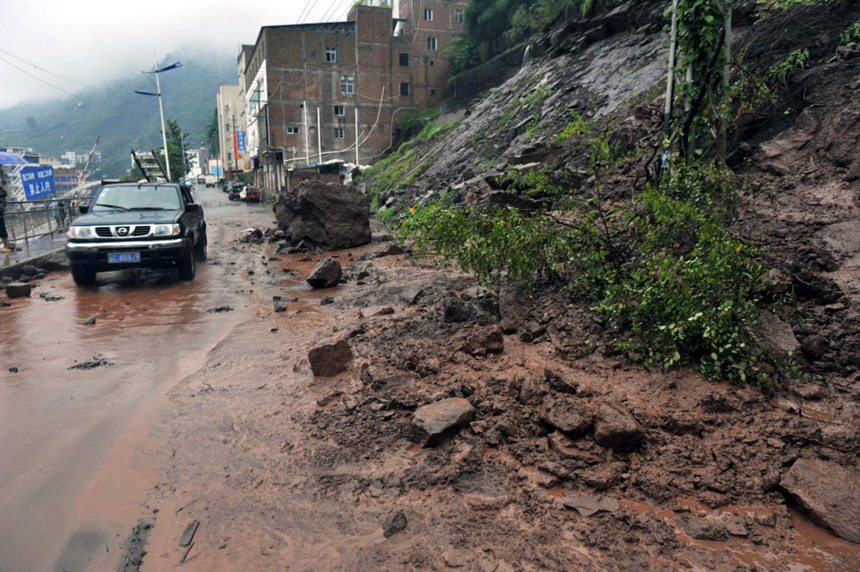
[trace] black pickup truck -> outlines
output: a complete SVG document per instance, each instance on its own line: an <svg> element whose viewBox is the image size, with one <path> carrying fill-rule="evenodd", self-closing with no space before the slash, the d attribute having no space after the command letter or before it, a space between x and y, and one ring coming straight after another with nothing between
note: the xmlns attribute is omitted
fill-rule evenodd
<svg viewBox="0 0 860 572"><path fill-rule="evenodd" d="M188 187L178 183L153 182L107 184L97 191L88 207L81 207L81 215L73 220L68 232L66 248L74 280L80 286L94 285L97 272L118 270L125 268L177 268L180 280L193 280L196 274L196 261L205 261L207 254L206 224L202 207L194 201Z"/></svg>

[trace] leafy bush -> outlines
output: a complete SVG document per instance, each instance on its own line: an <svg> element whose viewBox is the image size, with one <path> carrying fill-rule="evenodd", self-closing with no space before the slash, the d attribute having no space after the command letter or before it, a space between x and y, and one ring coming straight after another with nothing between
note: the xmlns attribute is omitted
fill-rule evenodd
<svg viewBox="0 0 860 572"><path fill-rule="evenodd" d="M737 123L750 116L760 116L775 112L787 85L787 77L791 72L805 67L810 56L807 49L793 51L784 57L778 60L762 73L739 64L733 72L733 79L729 93L732 105L732 112L733 120Z"/></svg>
<svg viewBox="0 0 860 572"><path fill-rule="evenodd" d="M642 356L645 361L668 368L691 365L707 376L767 389L774 366L767 353L758 344L754 331L765 291L763 266L756 260L761 251L730 233L721 223L732 209L733 177L713 168L684 170L671 180L667 194L650 191L637 195L633 208L621 207L607 211L599 197L577 201L564 213L525 214L512 208L442 208L439 204L412 212L401 228L401 236L414 238L419 249L456 262L485 285L495 285L502 277L529 288L546 281L566 280L572 297L587 302L628 336L618 347ZM539 175L531 181L541 186L543 180ZM544 187L535 192L552 192ZM596 147L605 149L603 140Z"/></svg>

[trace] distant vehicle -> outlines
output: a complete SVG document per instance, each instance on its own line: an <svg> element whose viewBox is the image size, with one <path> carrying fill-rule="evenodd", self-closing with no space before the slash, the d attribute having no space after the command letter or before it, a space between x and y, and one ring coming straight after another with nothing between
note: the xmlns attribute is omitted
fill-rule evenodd
<svg viewBox="0 0 860 572"><path fill-rule="evenodd" d="M212 174L208 174L206 175L205 176L205 184L208 189L208 187L212 187L214 188L217 184L218 180L216 176Z"/></svg>
<svg viewBox="0 0 860 572"><path fill-rule="evenodd" d="M235 182L230 188L228 195L228 199L232 201L235 200L242 200L240 195L243 189L243 186Z"/></svg>
<svg viewBox="0 0 860 572"><path fill-rule="evenodd" d="M260 202L260 193L258 188L249 185L245 188L244 193L244 200L247 202Z"/></svg>
<svg viewBox="0 0 860 572"><path fill-rule="evenodd" d="M201 174L197 176L197 184L205 184L206 182L206 176L202 174Z"/></svg>
<svg viewBox="0 0 860 572"><path fill-rule="evenodd" d="M82 287L94 284L98 272L111 271L126 268L177 268L180 280L193 280L196 273L196 260L203 261L207 256L206 224L202 207L194 201L186 185L174 183L126 183L105 185L98 190L89 206L80 206L82 214L73 221L69 229L66 250L75 283Z"/></svg>

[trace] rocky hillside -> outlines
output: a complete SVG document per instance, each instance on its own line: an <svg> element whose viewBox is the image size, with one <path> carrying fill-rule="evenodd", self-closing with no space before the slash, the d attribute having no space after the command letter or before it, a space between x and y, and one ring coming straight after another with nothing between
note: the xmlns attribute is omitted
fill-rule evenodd
<svg viewBox="0 0 860 572"><path fill-rule="evenodd" d="M631 152L631 158L603 175L604 198L626 198L654 183L662 133L667 47L665 2L598 2L594 18L559 23L529 47L522 68L506 70L508 79L470 101L464 109L439 117L435 135L400 149L381 172L376 170L358 184L376 198L379 219L393 224L413 207L435 203L494 204L536 208L534 187L511 184L510 179L537 172L562 187L567 197L589 197L594 179L588 168L589 150L580 139L558 137L571 122L571 111L593 124L592 133L606 129L610 140ZM737 230L767 249L764 260L783 291L792 291L792 299L782 316L794 330L783 343L813 372L854 376L860 356L858 317L850 302L858 293L852 277L858 265L857 180L860 169L852 149L858 135L852 93L856 83L858 62L839 36L860 16L857 2L834 2L766 12L755 1L735 2L733 51L745 62L746 74L763 74L769 65L793 51L808 51L806 66L785 76L779 102L760 114L738 115L729 134L728 161L740 182ZM785 327L780 322L771 333L776 339Z"/></svg>
<svg viewBox="0 0 860 572"><path fill-rule="evenodd" d="M518 475L564 488L564 505L589 515L609 513L565 532L614 563L633 558L634 543L647 544L652 558L678 553L675 540L738 541L746 555L749 542L775 547L772 526L787 531L795 507L846 540L858 542L853 494L860 482L857 471L860 332L858 273L860 269L860 161L855 150L860 131L860 109L855 94L860 75L856 49L841 36L860 18L860 3L846 0L765 12L756 2L735 2L733 51L745 62L747 73L762 75L797 49L807 52L805 64L783 75L779 98L763 112L735 116L728 137L727 161L740 183L733 231L763 247L761 258L775 287L770 311L762 315L759 334L773 350L789 357L803 375L780 384L775 397L707 381L683 371L668 374L635 365L636 355L618 355L608 349L618 332L562 292L545 291L532 297L509 288L483 294L458 281L421 292L422 315L384 328L365 342L361 331L355 342L369 362L362 379L367 396L384 394L388 409L412 408L447 397L469 399L478 417L461 436L478 444L449 480L455 490L507 506L500 481L512 476L485 452L500 450L538 473ZM540 208L531 188L509 184L503 175L539 172L565 187L570 196L588 196L593 177L576 138L560 138L574 111L633 153L603 174L604 199L619 202L653 182L662 128L666 44L664 2L600 2L594 18L560 23L529 48L523 66L458 112L441 117L437 126L358 182L376 201L377 217L394 225L420 204L514 205L522 209ZM687 560L710 569L728 569L732 557L699 556ZM352 412L320 412L326 426L339 427ZM423 468L437 476L450 473L441 457ZM830 560L812 564L815 569L837 569L855 564ZM775 562L753 558L751 569L777 569ZM503 332L505 357L491 360ZM373 349L397 346L393 354ZM486 471L499 470L496 483Z"/></svg>

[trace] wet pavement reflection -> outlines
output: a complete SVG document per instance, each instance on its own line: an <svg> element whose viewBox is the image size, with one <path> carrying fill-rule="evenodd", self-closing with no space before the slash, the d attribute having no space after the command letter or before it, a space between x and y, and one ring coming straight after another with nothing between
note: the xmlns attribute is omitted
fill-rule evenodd
<svg viewBox="0 0 860 572"><path fill-rule="evenodd" d="M96 288L76 288L68 272L53 272L35 283L31 297L11 299L0 311L0 483L0 571L49 570L62 553L63 569L73 569L88 545L95 543L103 554L106 531L76 531L75 517L79 493L140 410L166 385L198 369L208 350L250 312L251 305L242 292L243 277L226 273L224 265L200 263L195 281L180 282L173 271L131 270L100 274ZM252 226L255 219L271 219L271 206L230 205L214 190L207 190L201 198L207 216L211 254L235 234L224 230L226 220ZM231 306L234 312L216 314L208 309ZM70 537L84 539L74 543Z"/></svg>

